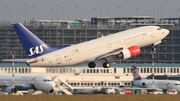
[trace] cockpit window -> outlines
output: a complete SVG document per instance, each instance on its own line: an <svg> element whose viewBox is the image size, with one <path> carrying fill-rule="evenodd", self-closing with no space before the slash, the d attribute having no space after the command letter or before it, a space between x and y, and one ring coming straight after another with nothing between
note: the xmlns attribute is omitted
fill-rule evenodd
<svg viewBox="0 0 180 101"><path fill-rule="evenodd" d="M160 27L158 28L157 29L157 30L161 30L163 28Z"/></svg>
<svg viewBox="0 0 180 101"><path fill-rule="evenodd" d="M45 79L44 78L43 82L49 82L53 80Z"/></svg>

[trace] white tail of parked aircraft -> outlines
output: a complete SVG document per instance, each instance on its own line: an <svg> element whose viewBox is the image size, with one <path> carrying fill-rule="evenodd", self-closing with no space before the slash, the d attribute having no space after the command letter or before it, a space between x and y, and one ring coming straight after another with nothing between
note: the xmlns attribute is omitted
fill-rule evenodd
<svg viewBox="0 0 180 101"><path fill-rule="evenodd" d="M133 77L133 85L139 87L143 88L147 88L152 89L153 85L154 85L154 89L168 89L166 90L176 89L179 93L180 91L180 81L174 80L159 80L155 79L154 81L152 79L144 79L140 76L138 68L135 66L133 66L132 65L131 70ZM154 84L152 83L154 82Z"/></svg>
<svg viewBox="0 0 180 101"><path fill-rule="evenodd" d="M92 40L74 45L73 45L66 47L59 47L59 49L50 46L46 44L21 24L19 23L15 23L17 24L13 24L13 26L22 44L29 59L17 59L17 63L18 62L25 62L30 66L34 66L34 67L38 66L47 67L60 67L71 66L83 63L88 63L89 68L93 68L97 66L95 62L99 60L104 60L106 61L102 64L104 68L108 68L112 65L108 62L108 57L115 56L122 59L126 59L137 56L140 54L140 47L142 47L150 45L156 45L162 42L160 41L167 36L169 32L167 29L161 28L158 26L147 26L135 28L109 35ZM6 59L2 61L16 61L16 60Z"/></svg>

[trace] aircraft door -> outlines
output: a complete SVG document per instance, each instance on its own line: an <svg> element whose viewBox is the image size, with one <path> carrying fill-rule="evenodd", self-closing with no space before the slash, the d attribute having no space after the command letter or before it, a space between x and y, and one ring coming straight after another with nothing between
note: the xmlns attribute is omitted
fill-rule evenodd
<svg viewBox="0 0 180 101"><path fill-rule="evenodd" d="M61 59L59 54L58 54L54 57L56 57L57 66L59 66L61 63Z"/></svg>
<svg viewBox="0 0 180 101"><path fill-rule="evenodd" d="M112 46L110 42L107 42L106 46L108 47L106 48L111 48L111 46Z"/></svg>
<svg viewBox="0 0 180 101"><path fill-rule="evenodd" d="M154 34L154 32L152 28L151 28L149 29L150 33L152 39L155 35Z"/></svg>

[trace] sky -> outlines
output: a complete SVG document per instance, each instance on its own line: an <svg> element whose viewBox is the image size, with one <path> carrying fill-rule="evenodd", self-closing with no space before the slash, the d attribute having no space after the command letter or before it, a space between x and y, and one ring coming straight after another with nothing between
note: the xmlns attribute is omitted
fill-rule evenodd
<svg viewBox="0 0 180 101"><path fill-rule="evenodd" d="M92 17L120 17L141 16L151 16L155 17L156 20L163 17L179 17L180 15L180 1L178 0L0 0L0 21L20 22L23 21L27 20L28 21L33 19L38 20L66 20L85 19L89 19Z"/></svg>

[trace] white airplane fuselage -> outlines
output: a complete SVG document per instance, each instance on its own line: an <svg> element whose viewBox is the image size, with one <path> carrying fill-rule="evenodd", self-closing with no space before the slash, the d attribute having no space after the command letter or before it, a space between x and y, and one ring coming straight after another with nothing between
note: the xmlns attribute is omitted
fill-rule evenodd
<svg viewBox="0 0 180 101"><path fill-rule="evenodd" d="M138 87L147 88L151 88L158 89L156 88L161 89L168 89L166 90L172 89L176 89L179 93L180 91L180 81L172 80L156 80L148 79L145 79L141 80L133 81L133 84ZM144 86L143 84L144 82Z"/></svg>
<svg viewBox="0 0 180 101"><path fill-rule="evenodd" d="M54 85L54 81L51 80L53 79L47 76L35 75L21 75L17 74L17 76L15 73L14 78L12 75L8 75L8 74L6 75L0 75L0 86L3 87L12 87L14 83L14 87L18 89L16 90L24 90L33 89L45 91L49 91L53 89L54 89L55 83Z"/></svg>
<svg viewBox="0 0 180 101"><path fill-rule="evenodd" d="M29 60L27 60L27 63L31 66L35 66L54 67L59 67L70 66L86 62L90 62L95 61L98 56L101 56L108 53L120 48L124 48L124 49L129 47L134 46L142 47L154 44L155 45L161 43L161 40L167 36L169 32L168 30L164 29L162 29L158 30L159 27L157 26L147 26L143 27L131 29L113 34L89 41L74 45L55 51L52 52L44 55L42 55L36 58L33 58Z"/></svg>

